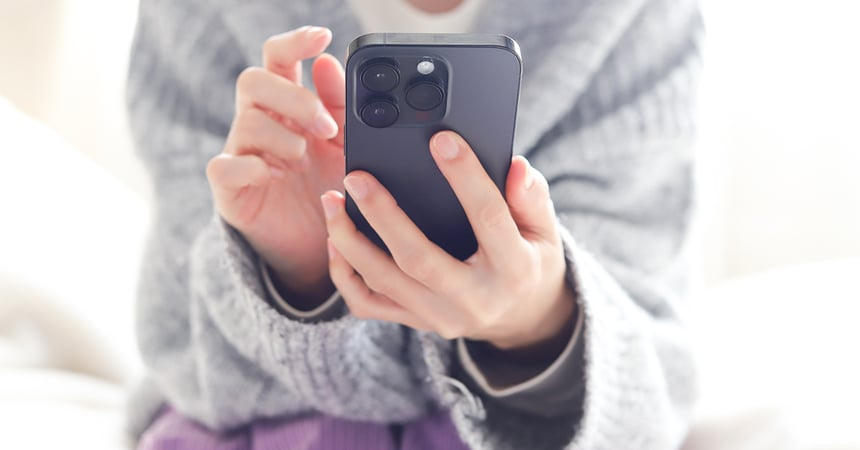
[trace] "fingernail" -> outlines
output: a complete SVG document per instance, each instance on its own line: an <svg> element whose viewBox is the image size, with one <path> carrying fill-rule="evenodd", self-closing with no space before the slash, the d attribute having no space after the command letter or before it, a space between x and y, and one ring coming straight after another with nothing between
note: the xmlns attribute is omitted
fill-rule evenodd
<svg viewBox="0 0 860 450"><path fill-rule="evenodd" d="M320 106L320 110L315 117L312 130L314 134L321 138L328 139L332 138L337 135L338 129L337 123L333 119L325 109L324 107Z"/></svg>
<svg viewBox="0 0 860 450"><path fill-rule="evenodd" d="M434 139L434 146L438 154L443 158L447 160L451 160L457 156L459 152L459 146L453 137L446 133L436 135Z"/></svg>
<svg viewBox="0 0 860 450"><path fill-rule="evenodd" d="M331 219L336 214L337 210L337 206L333 200L324 195L320 197L326 219Z"/></svg>
<svg viewBox="0 0 860 450"><path fill-rule="evenodd" d="M328 31L326 28L314 26L312 26L306 29L306 36L308 40L313 40L321 36L325 35Z"/></svg>
<svg viewBox="0 0 860 450"><path fill-rule="evenodd" d="M349 176L344 179L344 184L347 190L352 197L357 200L360 200L366 197L367 193L367 186L366 182L355 176Z"/></svg>

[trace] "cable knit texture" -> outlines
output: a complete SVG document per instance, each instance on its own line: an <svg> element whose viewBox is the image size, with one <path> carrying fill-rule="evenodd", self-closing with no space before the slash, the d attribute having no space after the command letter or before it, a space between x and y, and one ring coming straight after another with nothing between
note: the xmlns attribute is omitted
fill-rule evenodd
<svg viewBox="0 0 860 450"><path fill-rule="evenodd" d="M524 72L515 148L548 178L564 236L569 274L585 316L583 378L569 380L585 389L575 415L547 418L525 413L484 395L458 370L451 342L393 324L359 320L347 314L337 320L311 324L288 319L268 305L255 255L242 238L215 215L203 168L221 150L233 116L235 79L243 67L261 64L260 48L266 37L306 24L329 26L335 35L330 52L343 57L347 43L359 33L359 26L343 0L287 1L259 0L142 0L128 87L128 102L138 152L153 178L157 204L140 286L137 311L140 348L151 377L132 400L129 423L137 434L152 421L162 403L212 429L227 430L267 418L316 413L349 420L399 424L448 409L462 439L474 449L665 449L678 447L684 437L695 390L693 365L677 309L684 296L683 246L691 204L693 101L700 64L702 22L694 0L498 0L486 3L476 31L512 35L522 46Z"/></svg>

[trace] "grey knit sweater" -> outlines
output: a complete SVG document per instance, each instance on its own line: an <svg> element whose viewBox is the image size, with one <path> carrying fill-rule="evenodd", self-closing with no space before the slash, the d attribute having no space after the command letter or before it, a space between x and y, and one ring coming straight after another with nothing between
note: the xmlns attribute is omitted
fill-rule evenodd
<svg viewBox="0 0 860 450"><path fill-rule="evenodd" d="M497 0L486 4L475 31L507 34L519 41L524 56L524 74L515 148L548 178L563 232L570 275L584 314L582 376L569 382L585 390L575 413L546 417L519 410L474 388L456 367L452 342L385 322L359 320L349 315L330 321L307 324L284 316L270 306L255 255L238 234L216 217L204 172L206 161L220 152L232 121L235 77L245 66L260 64L260 46L267 37L309 23L333 29L332 52L340 56L360 28L343 0L288 1L260 0L142 0L129 81L129 105L137 148L153 178L157 200L154 223L143 268L137 311L139 344L151 377L132 399L130 425L139 433L163 402L210 427L225 430L259 419L315 411L339 417L389 423L409 421L436 409L448 409L463 439L475 449L664 449L678 447L684 436L695 390L692 359L678 315L685 273L681 255L691 207L693 100L700 63L702 24L695 0Z"/></svg>

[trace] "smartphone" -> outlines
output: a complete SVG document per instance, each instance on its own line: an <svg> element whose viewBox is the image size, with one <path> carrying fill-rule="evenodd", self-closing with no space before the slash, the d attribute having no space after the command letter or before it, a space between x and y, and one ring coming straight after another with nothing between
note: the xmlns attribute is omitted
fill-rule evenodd
<svg viewBox="0 0 860 450"><path fill-rule="evenodd" d="M465 260L477 251L477 241L463 209L453 191L433 160L429 150L430 137L442 130L452 130L460 134L471 146L489 176L503 195L511 160L522 68L519 46L513 39L503 35L378 33L360 36L349 44L346 66L345 164L347 173L358 169L373 174L396 200L399 206L429 239L458 259ZM346 209L358 229L380 247L387 250L383 242L364 218L351 198L346 196Z"/></svg>

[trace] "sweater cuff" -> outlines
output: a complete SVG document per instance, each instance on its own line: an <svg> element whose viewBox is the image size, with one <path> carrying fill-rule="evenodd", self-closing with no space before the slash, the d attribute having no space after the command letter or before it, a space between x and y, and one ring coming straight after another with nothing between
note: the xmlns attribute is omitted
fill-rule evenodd
<svg viewBox="0 0 860 450"><path fill-rule="evenodd" d="M278 311L289 318L306 322L316 322L334 319L342 315L342 302L339 293L336 291L324 302L319 306L310 310L301 310L293 306L279 294L273 282L269 268L262 259L258 259L258 262L266 290L269 294L269 298Z"/></svg>
<svg viewBox="0 0 860 450"><path fill-rule="evenodd" d="M549 366L543 365L515 364L505 360L483 355L463 339L457 339L457 350L459 361L466 373L485 394L513 407L540 415L553 416L569 412L576 403L574 399L578 398L582 389L582 383L576 382L582 375L582 361L583 345L582 341L583 313L578 311L573 333L561 354Z"/></svg>

